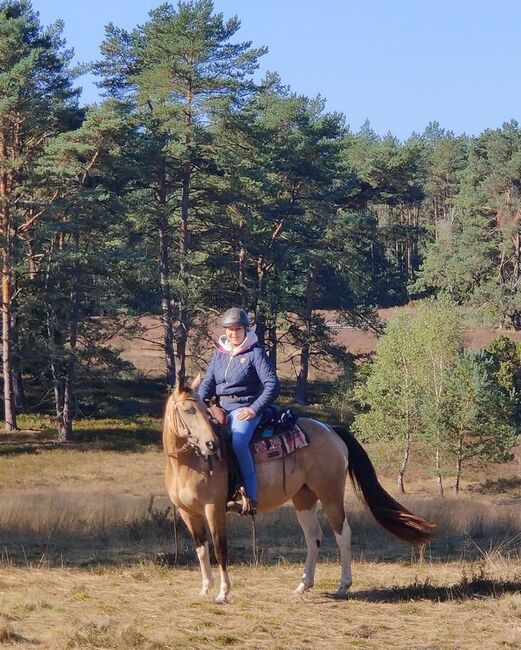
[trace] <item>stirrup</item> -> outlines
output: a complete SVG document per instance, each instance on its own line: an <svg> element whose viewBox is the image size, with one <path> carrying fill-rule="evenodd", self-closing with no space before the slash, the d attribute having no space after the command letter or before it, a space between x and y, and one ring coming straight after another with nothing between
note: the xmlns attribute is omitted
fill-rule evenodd
<svg viewBox="0 0 521 650"><path fill-rule="evenodd" d="M254 498L247 497L245 488L241 486L234 495L236 499L240 496L240 500L232 500L227 502L226 509L229 512L233 512L240 515L247 515L256 516L257 502Z"/></svg>

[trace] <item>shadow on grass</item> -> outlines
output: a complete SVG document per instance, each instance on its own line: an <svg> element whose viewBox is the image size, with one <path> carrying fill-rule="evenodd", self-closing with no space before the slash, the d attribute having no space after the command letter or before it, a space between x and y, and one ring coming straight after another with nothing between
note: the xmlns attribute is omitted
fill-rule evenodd
<svg viewBox="0 0 521 650"><path fill-rule="evenodd" d="M165 381L160 378L138 377L130 377L126 379L118 377L108 378L91 376L78 383L75 389L76 413L76 418L127 418L139 416L161 417L168 392ZM35 417L40 416L55 417L55 408L52 392L27 381L27 412Z"/></svg>
<svg viewBox="0 0 521 650"><path fill-rule="evenodd" d="M95 421L91 420L88 424L80 422L74 433L74 441L61 443L54 438L55 434L48 430L37 436L14 435L3 440L0 444L0 456L28 454L37 454L43 451L54 451L58 450L83 451L95 450L124 452L122 451L138 452L152 445L161 446L161 428L159 423L136 419L128 422L120 421L113 422Z"/></svg>
<svg viewBox="0 0 521 650"><path fill-rule="evenodd" d="M75 432L75 442L66 444L65 448L70 447L88 450L94 449L108 451L139 451L151 445L161 445L161 432L160 427L157 423L133 422L127 426L123 426L117 423L113 424L105 424L101 426L83 427Z"/></svg>
<svg viewBox="0 0 521 650"><path fill-rule="evenodd" d="M436 602L457 601L462 601L479 597L496 598L506 594L521 593L521 577L516 576L511 580L494 579L484 574L468 578L464 576L459 583L448 586L432 585L428 580L423 583L415 583L405 586L393 586L386 588L379 588L368 590L351 592L348 599L385 603L392 603L406 601L428 600Z"/></svg>
<svg viewBox="0 0 521 650"><path fill-rule="evenodd" d="M483 482L476 485L469 486L469 491L476 492L482 494L505 494L510 492L513 490L519 490L521 487L521 477L516 476L510 477L494 479L488 479Z"/></svg>
<svg viewBox="0 0 521 650"><path fill-rule="evenodd" d="M77 388L78 412L81 417L96 418L128 418L140 416L161 417L168 394L166 388L165 382L159 379L141 378L128 380L114 379L109 384L105 382L91 383L87 386Z"/></svg>

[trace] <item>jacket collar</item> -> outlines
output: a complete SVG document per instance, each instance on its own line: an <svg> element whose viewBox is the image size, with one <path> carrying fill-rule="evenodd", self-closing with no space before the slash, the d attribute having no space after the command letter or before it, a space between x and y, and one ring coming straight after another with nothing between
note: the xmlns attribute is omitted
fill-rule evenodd
<svg viewBox="0 0 521 650"><path fill-rule="evenodd" d="M219 344L222 350L228 353L233 357L238 355L246 351L252 347L258 342L258 338L256 334L251 329L247 329L245 338L241 344L238 347L234 348L229 340L226 335L222 335L219 339Z"/></svg>

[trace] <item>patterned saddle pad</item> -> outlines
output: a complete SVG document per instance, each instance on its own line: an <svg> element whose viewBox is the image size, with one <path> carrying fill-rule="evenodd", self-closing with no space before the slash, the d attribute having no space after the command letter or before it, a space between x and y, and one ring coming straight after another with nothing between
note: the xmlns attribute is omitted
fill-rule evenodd
<svg viewBox="0 0 521 650"><path fill-rule="evenodd" d="M256 464L279 459L291 454L300 449L309 445L308 439L304 431L295 423L289 430L264 438L255 438L251 444L252 455Z"/></svg>

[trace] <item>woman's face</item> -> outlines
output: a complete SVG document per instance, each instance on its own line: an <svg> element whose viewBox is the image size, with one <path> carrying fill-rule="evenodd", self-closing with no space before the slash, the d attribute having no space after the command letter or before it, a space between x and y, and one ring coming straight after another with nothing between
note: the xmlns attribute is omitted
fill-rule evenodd
<svg viewBox="0 0 521 650"><path fill-rule="evenodd" d="M234 347L239 346L244 340L246 336L246 328L242 326L234 326L228 327L225 330L226 335Z"/></svg>

